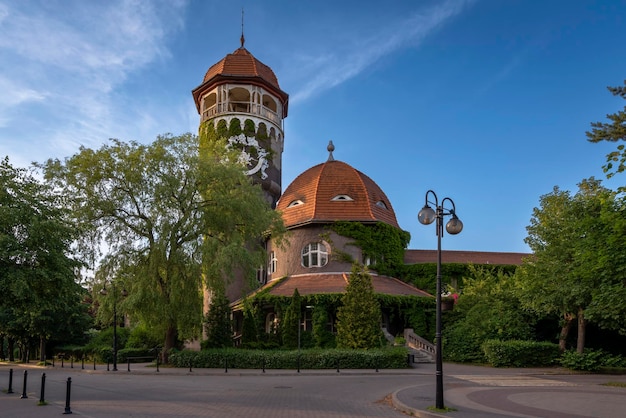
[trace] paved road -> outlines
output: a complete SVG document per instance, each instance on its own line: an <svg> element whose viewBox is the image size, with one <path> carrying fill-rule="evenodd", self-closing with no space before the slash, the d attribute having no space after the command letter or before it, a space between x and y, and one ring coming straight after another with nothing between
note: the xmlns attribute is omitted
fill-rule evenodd
<svg viewBox="0 0 626 418"><path fill-rule="evenodd" d="M540 417L553 418L596 417L609 418L626 416L626 388L602 385L608 382L626 382L626 376L579 375L556 369L497 369L484 367L444 364L445 406L457 408L454 412L439 414L428 411L428 407L434 405L434 365L421 365L409 370L363 370L291 371L230 370L204 369L162 369L158 374L152 367L133 365L130 374L122 364L117 372L108 372L102 365L97 372L89 369L50 367L45 369L32 366L0 364L0 390L7 391L9 368L14 368L13 394L0 393L0 417L59 417L65 410L65 397L68 377L72 378L70 409L73 415L97 418L116 417L256 417L262 418L337 417L407 417L403 412L420 417L486 418L505 417ZM49 405L36 406L40 396L41 376L44 371L46 375L45 398ZM28 370L27 399L21 399L24 370Z"/></svg>
<svg viewBox="0 0 626 418"><path fill-rule="evenodd" d="M46 369L45 399L50 403L45 406L36 406L40 396L41 375L44 370L29 368L27 399L21 399L24 366L14 365L13 395L0 393L0 417L58 417L65 411L65 391L68 377L72 377L70 409L74 415L89 417L255 417L263 418L332 417L407 417L402 413L393 409L385 399L395 389L408 386L415 382L415 373L338 372L331 370L323 372L268 371L264 375L261 371L207 370L162 369L157 375L154 369L126 372L125 365L116 372L96 372L56 367ZM0 388L6 389L8 385L8 367L0 367ZM421 379L431 379L422 374Z"/></svg>

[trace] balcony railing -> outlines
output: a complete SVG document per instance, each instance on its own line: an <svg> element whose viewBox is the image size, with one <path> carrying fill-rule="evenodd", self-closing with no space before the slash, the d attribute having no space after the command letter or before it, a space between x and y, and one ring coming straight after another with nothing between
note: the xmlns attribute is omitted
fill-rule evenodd
<svg viewBox="0 0 626 418"><path fill-rule="evenodd" d="M227 103L219 103L212 106L202 112L202 121L215 117L216 115L230 113L245 113L257 115L270 121L271 121L277 125L282 127L281 119L277 113L261 105L247 102L234 102L232 101Z"/></svg>

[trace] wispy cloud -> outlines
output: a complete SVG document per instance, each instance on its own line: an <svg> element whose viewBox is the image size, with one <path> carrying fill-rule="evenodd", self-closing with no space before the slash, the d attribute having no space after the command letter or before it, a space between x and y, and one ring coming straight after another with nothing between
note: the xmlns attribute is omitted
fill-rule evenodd
<svg viewBox="0 0 626 418"><path fill-rule="evenodd" d="M289 97L292 103L305 100L314 95L334 87L354 77L382 58L402 48L419 46L428 35L455 16L462 12L465 7L474 1L468 0L449 0L438 3L435 7L417 10L412 15L394 22L385 22L375 34L368 28L369 35L366 39L359 33L353 43L345 45L342 49L334 47L334 52L315 56L299 56L297 67L302 78L310 79L309 81L300 83L301 88Z"/></svg>
<svg viewBox="0 0 626 418"><path fill-rule="evenodd" d="M107 138L119 122L119 115L112 117L114 112L126 112L116 103L115 91L132 73L155 61L169 57L165 40L167 35L183 27L183 13L187 4L186 0L143 1L139 0L115 0L103 2L87 2L78 0L52 1L41 0L0 4L0 61L12 64L0 70L0 87L2 94L0 101L0 127L7 127L20 106L36 101L43 111L39 113L55 118L53 130L46 132L51 147L74 150L77 142L88 144ZM33 124L44 122L32 115Z"/></svg>

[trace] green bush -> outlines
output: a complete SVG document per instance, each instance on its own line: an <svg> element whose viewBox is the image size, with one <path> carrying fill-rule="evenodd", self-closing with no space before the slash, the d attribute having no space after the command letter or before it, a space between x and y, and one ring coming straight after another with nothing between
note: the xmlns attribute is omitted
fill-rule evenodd
<svg viewBox="0 0 626 418"><path fill-rule="evenodd" d="M134 327L130 331L128 338L125 345L119 347L130 348L153 349L161 344L162 344L162 339L146 326L142 323L141 323Z"/></svg>
<svg viewBox="0 0 626 418"><path fill-rule="evenodd" d="M572 370L583 371L597 371L604 367L609 368L621 368L626 367L626 359L620 356L616 356L600 349L596 350L588 349L581 353L571 350L565 351L562 355L560 361L562 366Z"/></svg>
<svg viewBox="0 0 626 418"><path fill-rule="evenodd" d="M95 356L96 360L100 362L111 362L113 359L113 328L111 327L101 331L92 331L90 340L84 347L84 354L87 356ZM130 329L126 327L117 327L118 353L118 360L119 358L119 351L125 347L130 335Z"/></svg>
<svg viewBox="0 0 626 418"><path fill-rule="evenodd" d="M61 356L62 354L65 359L75 358L73 359L81 359L87 352L85 346L66 345L62 346L55 347L54 352L54 356Z"/></svg>
<svg viewBox="0 0 626 418"><path fill-rule="evenodd" d="M176 367L217 368L257 369L263 368L270 369L296 369L300 359L300 368L307 369L331 369L339 367L344 369L407 368L407 350L403 347L392 348L369 350L342 350L338 349L324 350L315 349L307 350L257 350L235 349L214 349L198 351L186 351L174 352L169 356L170 363Z"/></svg>
<svg viewBox="0 0 626 418"><path fill-rule="evenodd" d="M156 359L156 352L154 349L136 348L126 348L118 351L118 362L126 362L130 356L131 358L131 362L149 362ZM133 359L132 357L143 357L140 359Z"/></svg>
<svg viewBox="0 0 626 418"><path fill-rule="evenodd" d="M546 342L525 341L517 340L502 341L498 340L487 340L482 344L482 348L486 361L495 367L541 367L552 366L558 361L559 355L559 348L557 344Z"/></svg>
<svg viewBox="0 0 626 418"><path fill-rule="evenodd" d="M481 363L485 362L484 354L481 348L482 338L471 332L461 324L455 324L447 330L442 339L443 345L443 350L442 354L445 360L448 361L463 363Z"/></svg>

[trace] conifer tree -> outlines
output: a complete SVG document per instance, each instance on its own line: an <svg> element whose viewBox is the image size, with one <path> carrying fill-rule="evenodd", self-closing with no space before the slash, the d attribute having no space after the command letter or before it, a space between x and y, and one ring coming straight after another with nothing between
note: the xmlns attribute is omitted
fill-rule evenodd
<svg viewBox="0 0 626 418"><path fill-rule="evenodd" d="M294 349L298 347L298 328L300 325L300 320L301 298L297 288L296 288L292 296L290 305L287 308L284 314L284 317L281 322L281 329L284 348Z"/></svg>
<svg viewBox="0 0 626 418"><path fill-rule="evenodd" d="M360 349L367 349L380 347L384 338L380 323L382 315L380 305L375 296L371 278L366 267L355 263L352 268L345 294L342 299L343 305L338 309L337 318L337 346L341 348Z"/></svg>
<svg viewBox="0 0 626 418"><path fill-rule="evenodd" d="M206 347L214 348L232 347L232 333L230 316L231 312L228 299L221 290L213 296L206 318L205 326L207 337Z"/></svg>

